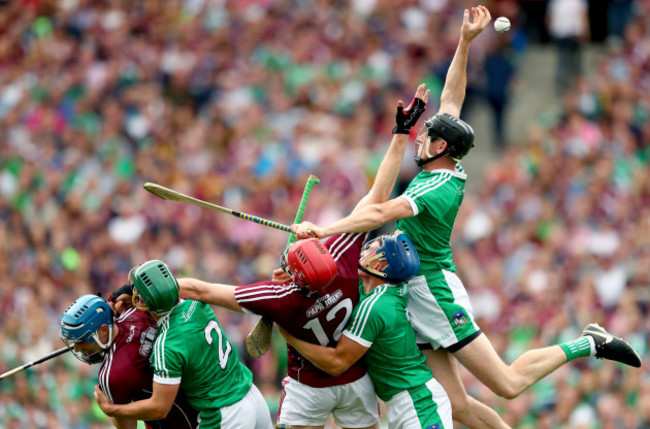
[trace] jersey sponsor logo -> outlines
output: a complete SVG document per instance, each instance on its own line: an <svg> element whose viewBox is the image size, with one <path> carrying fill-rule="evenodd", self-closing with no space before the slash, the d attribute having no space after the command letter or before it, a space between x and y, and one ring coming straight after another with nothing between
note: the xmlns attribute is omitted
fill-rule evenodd
<svg viewBox="0 0 650 429"><path fill-rule="evenodd" d="M343 292L339 289L331 294L324 295L323 297L318 298L314 305L307 309L306 314L307 318L311 318L313 317L325 309L329 308L339 301L343 294Z"/></svg>
<svg viewBox="0 0 650 429"><path fill-rule="evenodd" d="M190 308L185 312L183 312L181 317L183 318L185 322L188 322L191 317L192 317L193 313L195 310L198 303L199 302L195 301L190 305Z"/></svg>
<svg viewBox="0 0 650 429"><path fill-rule="evenodd" d="M156 330L154 327L150 327L140 335L140 339L141 345L139 350L139 354L147 359L151 354L156 336Z"/></svg>
<svg viewBox="0 0 650 429"><path fill-rule="evenodd" d="M136 326L134 325L130 325L129 328L129 333L127 338L125 342L127 343L131 343L135 334L136 330Z"/></svg>
<svg viewBox="0 0 650 429"><path fill-rule="evenodd" d="M439 424L435 424L433 425L427 426L427 428L425 429L440 429L440 425Z"/></svg>
<svg viewBox="0 0 650 429"><path fill-rule="evenodd" d="M456 327L457 327L461 326L469 322L468 321L467 317L464 312L464 311L461 310L455 314L454 315L452 320Z"/></svg>

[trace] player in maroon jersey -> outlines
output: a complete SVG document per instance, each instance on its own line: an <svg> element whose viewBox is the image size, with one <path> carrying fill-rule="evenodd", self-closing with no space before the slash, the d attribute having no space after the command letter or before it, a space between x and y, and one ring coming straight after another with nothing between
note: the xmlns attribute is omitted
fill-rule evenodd
<svg viewBox="0 0 650 429"><path fill-rule="evenodd" d="M73 354L79 359L89 364L102 363L99 373L99 384L102 390L114 403L123 404L151 397L153 373L149 360L156 335L156 323L148 313L129 307L116 317L110 306L100 297L93 295L84 295L75 300L63 313L61 323L61 337L66 344L74 344ZM181 393L176 399L172 409L165 419L145 422L148 428L157 429L198 428L197 412L188 405ZM137 424L136 420L112 418L116 428L136 428Z"/></svg>
<svg viewBox="0 0 650 429"><path fill-rule="evenodd" d="M290 268L294 281L285 282L271 281L236 287L229 285L207 283L200 280L187 278L179 279L180 293L182 297L214 304L239 312L248 311L271 319L297 337L316 344L335 346L359 299L359 279L357 267L361 247L365 238L365 233L339 235L330 238L324 245L316 239L298 241L291 246L287 260L307 261L308 268L302 270L294 265ZM337 425L346 428L360 428L379 429L378 404L372 383L359 361L339 376L332 376L320 370L288 345L288 364L287 375L283 381L283 392L278 417L278 424L289 425L293 428L323 428L331 413ZM307 254L307 258L292 258L299 253ZM282 273L275 271L274 278L281 278ZM297 273L304 274L299 282ZM310 267L318 267L314 272Z"/></svg>
<svg viewBox="0 0 650 429"><path fill-rule="evenodd" d="M179 279L181 297L211 303L239 312L247 311L267 317L298 338L325 346L335 346L359 299L359 279L357 267L360 253L366 233L333 235L323 244L317 239L302 240L292 245L287 258L290 275L281 270L276 270L273 281L237 287L229 285L210 283L195 279ZM336 424L344 428L379 428L378 404L373 385L361 364L357 362L341 375L334 377L323 372L288 345L288 373L283 382L283 390L278 419L278 425L312 429L323 428L331 413ZM380 166L372 188L356 207L355 211L366 205L385 201L389 198L400 168L410 129L424 110L429 93L424 84L418 87L412 103L404 110L401 100L398 104L395 127L391 144ZM301 254L308 254L309 258L300 258Z"/></svg>

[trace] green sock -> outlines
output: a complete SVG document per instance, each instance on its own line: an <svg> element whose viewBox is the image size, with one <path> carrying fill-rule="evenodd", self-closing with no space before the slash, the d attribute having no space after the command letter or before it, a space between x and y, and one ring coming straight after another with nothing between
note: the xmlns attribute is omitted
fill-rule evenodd
<svg viewBox="0 0 650 429"><path fill-rule="evenodd" d="M563 350L567 356L567 362L581 357L587 357L591 355L592 346L590 340L589 342L589 337L582 336L577 339L567 342L558 345L563 349Z"/></svg>

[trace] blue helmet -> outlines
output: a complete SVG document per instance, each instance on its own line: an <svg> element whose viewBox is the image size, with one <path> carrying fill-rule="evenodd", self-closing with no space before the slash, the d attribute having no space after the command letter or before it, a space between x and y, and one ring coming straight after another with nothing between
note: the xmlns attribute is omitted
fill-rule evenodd
<svg viewBox="0 0 650 429"><path fill-rule="evenodd" d="M70 304L63 314L61 320L61 325L60 336L66 345L83 341L87 341L91 344L97 344L101 350L99 350L91 355L87 355L79 351L72 350L75 356L82 361L91 364L102 362L103 358L102 352L111 346L113 337L113 325L114 321L113 312L109 305L101 298L95 295L83 295ZM97 333L98 329L105 324L109 327L109 337L107 342L103 343L100 339Z"/></svg>
<svg viewBox="0 0 650 429"><path fill-rule="evenodd" d="M387 281L388 283L395 284L407 281L419 272L420 268L420 260L413 244L409 238L403 233L398 231L393 234L383 235L367 242L363 247L362 252L370 248L374 243L378 243L379 245L374 256L370 258L365 262L365 266L359 265L359 269L368 274ZM381 272L370 268L370 263L377 259L384 260L388 263Z"/></svg>

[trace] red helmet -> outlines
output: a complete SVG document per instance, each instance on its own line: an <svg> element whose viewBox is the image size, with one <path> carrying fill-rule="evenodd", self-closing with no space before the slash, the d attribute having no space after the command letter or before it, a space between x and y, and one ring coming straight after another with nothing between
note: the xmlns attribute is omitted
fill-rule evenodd
<svg viewBox="0 0 650 429"><path fill-rule="evenodd" d="M286 260L286 269L296 284L307 289L311 292L316 292L328 286L333 280L336 275L337 271L336 263L330 253L317 238L309 238L311 239L300 240L292 244L289 249Z"/></svg>

